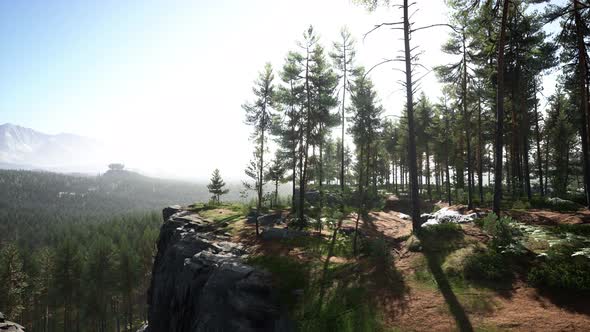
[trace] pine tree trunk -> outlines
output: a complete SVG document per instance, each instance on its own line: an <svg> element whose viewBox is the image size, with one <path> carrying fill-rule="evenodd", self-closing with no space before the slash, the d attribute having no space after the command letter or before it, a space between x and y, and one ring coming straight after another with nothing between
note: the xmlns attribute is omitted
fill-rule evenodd
<svg viewBox="0 0 590 332"><path fill-rule="evenodd" d="M344 42L343 45L343 62L344 66L343 77L343 88L342 107L341 122L342 120L341 133L341 146L342 144L341 153L341 163L340 178L341 194L344 195L345 188L344 179L344 173L345 175L344 168L345 161L344 148L345 126L345 104L346 88L347 80L346 47ZM344 209L344 203L342 207Z"/></svg>
<svg viewBox="0 0 590 332"><path fill-rule="evenodd" d="M296 146L297 145L293 144L292 154L293 154L292 175L292 189L291 206L292 204L291 210L293 214L295 212L296 200L296 179L297 165Z"/></svg>
<svg viewBox="0 0 590 332"><path fill-rule="evenodd" d="M521 187L517 184L518 170L518 144L517 135L518 131L517 124L516 108L514 103L511 108L511 125L512 129L511 138L511 167L512 189L512 195L514 200L520 198L519 188ZM516 101L515 91L512 95L512 100ZM514 85L518 87L518 84Z"/></svg>
<svg viewBox="0 0 590 332"><path fill-rule="evenodd" d="M478 185L480 200L480 204L483 204L484 200L483 185L483 165L482 156L483 152L482 135L482 127L481 129L482 122L481 118L482 114L481 103L481 96L478 101L478 123L477 127L478 133L478 147L477 160L478 168L477 166L478 176Z"/></svg>
<svg viewBox="0 0 590 332"><path fill-rule="evenodd" d="M431 175L430 168L430 161L429 146L427 142L426 145L426 179L427 193L430 201L431 199L432 201L431 184L430 179Z"/></svg>
<svg viewBox="0 0 590 332"><path fill-rule="evenodd" d="M395 190L396 195L399 195L398 185L399 181L397 178L398 174L398 168L394 160L393 167L393 179Z"/></svg>
<svg viewBox="0 0 590 332"><path fill-rule="evenodd" d="M447 199L449 206L452 205L451 185L449 165L449 159L448 154L447 154L445 166L446 179Z"/></svg>
<svg viewBox="0 0 590 332"><path fill-rule="evenodd" d="M466 39L465 33L463 30L462 38L463 60L463 72L462 87L463 101L462 101L466 140L467 156L468 193L467 205L469 210L473 209L472 192L473 185L473 181L472 173L473 175L471 152L471 142L470 127L471 125L467 108L467 62Z"/></svg>
<svg viewBox="0 0 590 332"><path fill-rule="evenodd" d="M506 29L508 13L509 0L503 0L503 6L502 17L498 47L497 74L497 90L496 113L495 153L494 184L494 191L493 212L499 216L500 210L500 204L502 196L502 170L503 128L504 106L504 49L506 34Z"/></svg>
<svg viewBox="0 0 590 332"><path fill-rule="evenodd" d="M545 188L545 193L547 193L548 187L548 181L549 157L549 145L546 137L545 152L545 183L544 181Z"/></svg>
<svg viewBox="0 0 590 332"><path fill-rule="evenodd" d="M538 174L539 174L540 192L541 197L544 197L544 193L545 193L544 189L543 180L543 168L541 145L541 141L539 123L538 106L537 93L536 78L533 83L534 83L534 103L535 125L536 147Z"/></svg>
<svg viewBox="0 0 590 332"><path fill-rule="evenodd" d="M588 106L588 101L587 90L585 86L587 71L586 55L587 53L583 34L585 30L580 12L580 4L578 0L573 0L574 6L574 14L576 29L578 52L579 91L580 95L580 104L581 134L584 180L586 191L586 206L590 208L590 161L588 153L588 130L587 126Z"/></svg>
<svg viewBox="0 0 590 332"><path fill-rule="evenodd" d="M278 207L278 181L279 183L278 179L275 179L275 207Z"/></svg>
<svg viewBox="0 0 590 332"><path fill-rule="evenodd" d="M320 123L319 128L320 133L319 152L319 190L320 194L319 213L318 222L320 234L322 230L321 217L323 206L324 195L323 188L323 133L322 135L323 131L322 123Z"/></svg>
<svg viewBox="0 0 590 332"><path fill-rule="evenodd" d="M408 8L408 0L404 0L403 4L404 18L404 52L405 64L407 109L408 133L409 142L408 147L408 153L410 176L410 188L412 225L414 231L418 231L421 225L420 218L420 211L418 190L417 171L416 149L415 130L414 126L413 103L412 72L410 38L410 26Z"/></svg>
<svg viewBox="0 0 590 332"><path fill-rule="evenodd" d="M257 212L257 216L261 214L262 191L263 176L264 154L264 129L261 130L260 154L259 177L258 189ZM257 237L260 233L259 232L259 225L258 216L256 219L256 233ZM263 109L263 113L265 112Z"/></svg>
<svg viewBox="0 0 590 332"><path fill-rule="evenodd" d="M522 144L523 148L523 153L522 157L523 163L523 171L525 186L527 197L529 201L532 199L531 185L530 181L529 166L529 151L527 131L528 131L528 124L529 124L527 112L524 112L524 125L521 131L522 132L523 140Z"/></svg>
<svg viewBox="0 0 590 332"><path fill-rule="evenodd" d="M358 227L361 215L363 212L365 201L365 196L363 188L363 169L362 165L359 165L358 189L359 200L358 198L359 204L357 214L357 218L355 224L355 229L353 241L353 252L356 256L357 250ZM364 145L360 143L360 149L359 160L363 160L364 149Z"/></svg>

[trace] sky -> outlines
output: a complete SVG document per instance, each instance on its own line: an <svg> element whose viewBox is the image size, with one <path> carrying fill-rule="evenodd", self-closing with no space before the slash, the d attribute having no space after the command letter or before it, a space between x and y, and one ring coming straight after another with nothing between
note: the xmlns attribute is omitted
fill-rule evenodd
<svg viewBox="0 0 590 332"><path fill-rule="evenodd" d="M297 49L296 42L311 23L320 36L320 43L329 49L338 38L340 29L346 25L356 40L357 64L370 68L380 61L397 56L403 47L401 32L384 28L372 33L363 40L363 35L379 23L399 21L400 10L384 8L371 12L349 0L213 0L209 1L185 0L54 0L0 1L0 36L2 43L0 62L0 123L8 122L51 134L66 132L94 138L111 146L112 159L155 176L205 180L216 167L227 180L240 180L253 150L249 137L252 129L245 125L242 104L254 99L251 91L254 81L267 61L279 70L288 51ZM406 96L397 81L403 78L395 65L385 65L370 72L386 115L400 115ZM441 44L447 39L448 28L438 27L415 33L412 41L423 53L419 60L427 69L450 62L451 58L440 51ZM447 22L448 11L443 0L420 0L414 26ZM422 89L433 101L440 95L440 87L433 72L423 78ZM555 82L551 78L545 81L545 94L549 95Z"/></svg>

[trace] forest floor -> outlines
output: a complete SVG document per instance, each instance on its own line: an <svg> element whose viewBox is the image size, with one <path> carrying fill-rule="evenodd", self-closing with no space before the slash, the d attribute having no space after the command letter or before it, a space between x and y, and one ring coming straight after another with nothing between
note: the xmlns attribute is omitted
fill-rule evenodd
<svg viewBox="0 0 590 332"><path fill-rule="evenodd" d="M512 282L499 284L476 284L455 278L447 272L448 257L460 255L471 248L486 245L491 237L472 222L461 224L461 237L454 240L454 247L429 250L413 250L416 239L411 233L411 222L396 210L370 212L366 222L360 221L359 229L364 242L373 244L386 243L386 254L372 248L357 257L342 246L350 246L352 242L333 241L333 232L326 229L320 234L315 232L306 240L285 240L263 241L254 236L254 225L235 219L230 227L235 239L243 242L259 257L290 258L292 265L279 264L276 271L282 273L278 284L292 283L286 286L293 288L301 287L317 298L319 292L320 302L337 302L337 299L324 298L326 284L335 289L335 297L352 283L363 291L360 301L366 301L375 305L370 309L390 331L590 331L590 300L585 296L568 293L542 291L527 284L525 275L517 274ZM519 222L545 225L590 223L590 211L582 210L578 212L564 213L531 209L507 213ZM342 222L341 233L349 233L355 228L356 215L352 214ZM299 278L319 279L315 288L303 282L291 279ZM325 330L330 322L303 330ZM298 318L305 320L311 315L302 311ZM299 271L308 266L316 266L304 274ZM233 215L228 211L216 211L222 215ZM456 206L451 208L465 211L464 207Z"/></svg>
<svg viewBox="0 0 590 332"><path fill-rule="evenodd" d="M410 251L408 241L396 241L406 238L411 231L411 221L399 218L399 213L395 211L370 213L373 220L362 226L370 228L373 236L384 236L396 243L394 261L395 268L402 275L407 286L407 291L404 295L378 293L374 294L379 300L387 325L397 327L404 331L451 331L455 330L512 331L588 331L590 327L590 301L586 298L578 298L569 294L562 296L558 294L542 293L519 278L509 285L494 285L486 287L457 283L444 274L440 258L430 257L428 253ZM562 213L538 210L514 211L510 213L518 221L548 224L590 222L590 215L588 211L573 213ZM472 223L461 224L465 243L486 243L490 237ZM427 266L429 272L425 272Z"/></svg>

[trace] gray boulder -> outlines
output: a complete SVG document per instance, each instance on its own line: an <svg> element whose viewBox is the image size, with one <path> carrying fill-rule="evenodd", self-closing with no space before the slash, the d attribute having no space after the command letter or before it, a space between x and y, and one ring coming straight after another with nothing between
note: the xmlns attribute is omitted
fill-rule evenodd
<svg viewBox="0 0 590 332"><path fill-rule="evenodd" d="M182 210L180 206L178 205L173 205L163 209L163 217L164 221L168 220L171 216L181 211Z"/></svg>
<svg viewBox="0 0 590 332"><path fill-rule="evenodd" d="M260 216L258 218L259 225L264 226L271 226L282 223L282 216L279 212L275 214L268 214Z"/></svg>
<svg viewBox="0 0 590 332"><path fill-rule="evenodd" d="M25 328L19 324L6 320L4 314L0 312L0 331L5 332L24 332Z"/></svg>

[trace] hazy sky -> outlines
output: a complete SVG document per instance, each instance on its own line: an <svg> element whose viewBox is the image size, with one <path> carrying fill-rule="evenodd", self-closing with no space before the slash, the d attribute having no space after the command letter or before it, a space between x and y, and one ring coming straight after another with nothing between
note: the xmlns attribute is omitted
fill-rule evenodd
<svg viewBox="0 0 590 332"><path fill-rule="evenodd" d="M357 40L357 63L369 67L387 58L395 57L403 46L400 32L386 29L374 32L363 42L361 37L377 23L399 21L400 11L383 9L371 13L349 0L186 1L178 0L151 0L51 1L0 1L0 37L2 41L2 54L0 58L0 123L10 122L48 133L68 132L96 138L116 146L117 158L129 166L164 176L205 178L217 167L228 178L242 178L243 170L253 150L248 141L250 130L244 123L243 103L250 100L252 84L265 62L270 61L276 69L280 68L287 51L297 49L296 41L301 39L303 31L311 24L320 35L322 44L329 48L338 37L340 28L346 25ZM396 81L403 77L390 66L383 66L371 73L387 114L399 114L404 101L404 95ZM428 68L451 60L440 52L440 46L447 38L447 28L436 28L415 33L412 43L425 52L420 62ZM447 10L443 0L420 0L418 4L419 12L415 16L416 26L446 22ZM441 94L435 77L432 73L425 77L422 88L434 100ZM546 94L552 91L552 81L546 85Z"/></svg>

